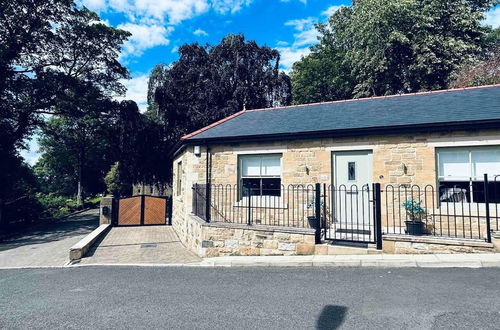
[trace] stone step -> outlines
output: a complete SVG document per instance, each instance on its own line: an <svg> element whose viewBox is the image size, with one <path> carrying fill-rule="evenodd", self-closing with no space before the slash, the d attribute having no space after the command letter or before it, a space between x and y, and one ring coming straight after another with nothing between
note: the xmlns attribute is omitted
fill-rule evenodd
<svg viewBox="0 0 500 330"><path fill-rule="evenodd" d="M381 250L377 250L370 246L366 247L346 246L342 245L326 244L317 244L315 247L315 254L318 255L360 255L377 254L381 254L382 252Z"/></svg>

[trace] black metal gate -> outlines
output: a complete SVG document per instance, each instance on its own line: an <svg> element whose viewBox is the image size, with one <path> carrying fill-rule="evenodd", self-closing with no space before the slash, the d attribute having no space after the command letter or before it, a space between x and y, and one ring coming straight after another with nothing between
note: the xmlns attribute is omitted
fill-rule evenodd
<svg viewBox="0 0 500 330"><path fill-rule="evenodd" d="M345 242L362 243L371 243L381 247L381 231L380 184L366 185L359 187L355 185L348 186L344 185L335 186L323 184L321 199L321 214L323 235L326 240Z"/></svg>

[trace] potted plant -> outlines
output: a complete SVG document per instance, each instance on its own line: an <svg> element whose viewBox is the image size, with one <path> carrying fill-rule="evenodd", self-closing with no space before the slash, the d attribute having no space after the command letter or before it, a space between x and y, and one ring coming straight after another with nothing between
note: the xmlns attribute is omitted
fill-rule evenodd
<svg viewBox="0 0 500 330"><path fill-rule="evenodd" d="M425 232L425 224L422 220L425 218L426 210L421 205L423 201L418 201L408 200L401 205L405 208L408 217L410 220L405 221L407 234L412 235L423 235Z"/></svg>

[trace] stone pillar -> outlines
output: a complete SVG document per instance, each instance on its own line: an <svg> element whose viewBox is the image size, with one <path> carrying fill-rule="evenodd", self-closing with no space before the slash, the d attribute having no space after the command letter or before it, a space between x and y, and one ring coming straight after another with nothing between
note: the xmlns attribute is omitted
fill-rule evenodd
<svg viewBox="0 0 500 330"><path fill-rule="evenodd" d="M100 225L105 224L112 224L113 222L113 216L114 212L113 208L114 204L113 202L114 198L110 196L105 196L107 197L102 197L100 203L100 219L99 221Z"/></svg>

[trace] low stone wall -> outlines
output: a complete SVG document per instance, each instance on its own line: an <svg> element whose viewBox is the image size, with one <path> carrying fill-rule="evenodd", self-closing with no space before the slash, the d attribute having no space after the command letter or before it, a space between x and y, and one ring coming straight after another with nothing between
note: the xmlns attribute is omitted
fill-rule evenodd
<svg viewBox="0 0 500 330"><path fill-rule="evenodd" d="M305 229L282 227L276 227L256 225L250 226L238 224L218 223L207 223L195 216L191 215L182 223L177 223L174 227L180 239L188 248L202 257L259 255L283 255L287 256L294 255L311 255L315 254L315 241L314 230L310 229Z"/></svg>
<svg viewBox="0 0 500 330"><path fill-rule="evenodd" d="M389 254L424 254L447 253L494 253L495 249L493 244L487 242L448 238L436 237L425 237L401 235L383 235L383 252Z"/></svg>
<svg viewBox="0 0 500 330"><path fill-rule="evenodd" d="M206 223L206 222L199 218L195 216L186 216L185 220L179 221L179 219L174 217L172 222L172 226L174 230L177 234L181 242L189 249L195 253L201 256L202 237L203 227Z"/></svg>

